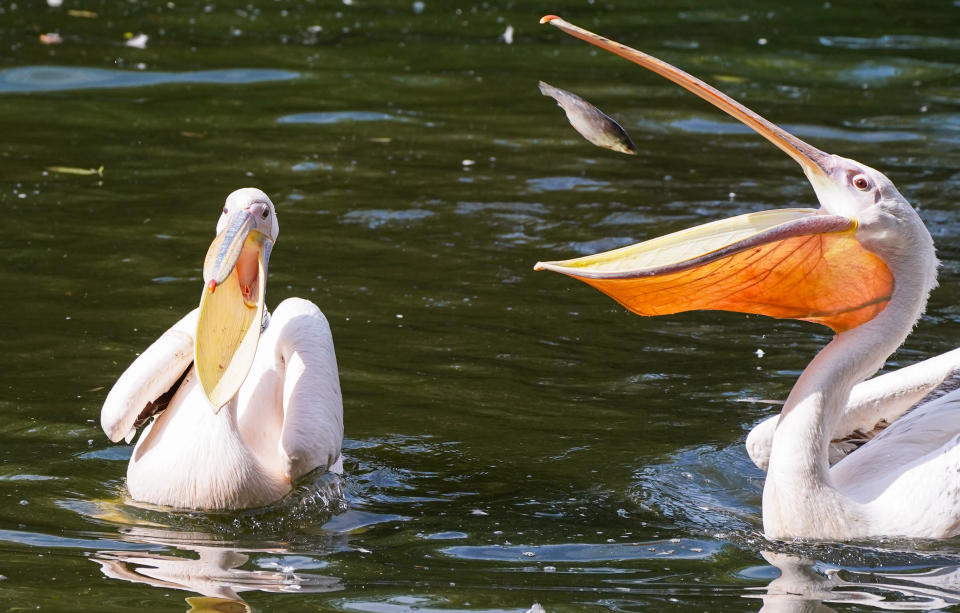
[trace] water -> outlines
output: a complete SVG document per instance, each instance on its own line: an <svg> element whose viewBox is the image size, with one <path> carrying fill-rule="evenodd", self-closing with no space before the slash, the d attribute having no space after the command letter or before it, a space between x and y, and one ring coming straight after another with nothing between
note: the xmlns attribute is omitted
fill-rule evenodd
<svg viewBox="0 0 960 613"><path fill-rule="evenodd" d="M770 544L759 534L762 475L747 460L741 443L750 427L774 411L807 361L829 336L814 325L712 312L642 320L569 278L531 271L535 261L585 254L747 211L813 204L812 193L793 162L687 92L536 23L548 11L652 52L705 78L815 145L883 169L915 205L935 236L943 266L926 315L890 367L952 349L960 335L957 189L960 185L960 42L955 5L866 8L795 2L621 6L563 1L539 8L503 3L353 1L344 3L86 3L61 7L0 3L0 202L4 211L1 349L7 357L0 383L0 602L8 610L186 610L220 605L208 598L244 599L253 610L434 611L525 611L538 601L549 611L800 610L821 601L838 610L948 609L958 602L959 542L871 542L843 545ZM225 194L245 184L266 189L278 206L281 234L271 262L268 304L296 295L316 301L333 323L345 401L347 436L343 482L324 477L275 509L243 514L180 514L133 506L122 498L128 448L109 444L98 426L98 411L108 388L137 353L198 301L201 263ZM621 121L640 148L632 158L591 147L570 130L558 108L536 90L541 79L584 96ZM56 173L49 166L102 167L103 177ZM146 49L127 48L124 35L149 34ZM42 46L42 32L60 32L62 45Z"/></svg>

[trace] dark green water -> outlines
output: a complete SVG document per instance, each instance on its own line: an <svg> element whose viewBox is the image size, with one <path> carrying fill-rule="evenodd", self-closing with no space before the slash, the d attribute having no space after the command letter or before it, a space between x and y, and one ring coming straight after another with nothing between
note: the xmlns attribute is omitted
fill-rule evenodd
<svg viewBox="0 0 960 613"><path fill-rule="evenodd" d="M953 4L717 3L460 3L435 1L82 3L56 9L39 3L0 2L0 202L3 212L0 351L0 609L187 611L187 597L238 592L254 610L439 611L526 611L536 600L549 611L756 611L778 570L761 553L773 549L809 559L817 572L805 599L769 599L766 611L811 610L821 598L840 610L947 608L960 600L960 541L776 546L759 535L762 474L749 463L741 443L750 427L778 408L755 399L783 399L801 369L829 336L815 325L711 312L642 320L569 278L531 271L535 261L584 254L747 211L815 203L797 166L773 147L677 87L536 22L550 11L685 67L818 146L882 169L917 207L937 241L943 268L926 316L889 365L899 366L954 348L960 335L960 218L960 6ZM98 426L99 409L108 388L134 356L199 300L201 263L225 194L246 184L264 188L278 206L281 234L271 262L268 304L296 295L315 300L332 322L341 370L347 431L344 489L350 510L335 516L322 501L256 514L209 516L142 511L122 503L128 447L110 445ZM634 159L594 148L573 133L552 101L538 94L538 79L578 92L621 120L641 150ZM104 167L103 178L44 171L56 166ZM123 46L127 33L151 36L144 50ZM60 32L62 45L39 44L43 32ZM67 9L93 10L95 18L69 16ZM512 25L513 44L500 37Z"/></svg>

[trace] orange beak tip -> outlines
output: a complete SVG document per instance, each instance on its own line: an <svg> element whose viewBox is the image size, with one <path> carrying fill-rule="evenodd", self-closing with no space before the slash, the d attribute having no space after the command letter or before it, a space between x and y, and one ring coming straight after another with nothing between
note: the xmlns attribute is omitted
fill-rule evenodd
<svg viewBox="0 0 960 613"><path fill-rule="evenodd" d="M217 286L217 282L212 279L208 282L207 287L210 293L214 292Z"/></svg>
<svg viewBox="0 0 960 613"><path fill-rule="evenodd" d="M548 23L553 20L560 18L556 15L550 14L551 15L546 15L540 19L539 23L542 24Z"/></svg>

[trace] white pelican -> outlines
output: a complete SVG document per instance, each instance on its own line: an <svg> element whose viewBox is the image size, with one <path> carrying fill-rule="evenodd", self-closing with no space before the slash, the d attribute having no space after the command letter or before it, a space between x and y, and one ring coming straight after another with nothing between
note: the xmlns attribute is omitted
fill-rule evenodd
<svg viewBox="0 0 960 613"><path fill-rule="evenodd" d="M769 454L762 504L764 532L771 539L802 538L825 540L889 536L942 538L960 533L960 390L948 393L896 420L906 409L940 384L960 363L960 352L952 352L926 363L866 383L851 394L854 387L876 371L907 336L925 308L928 292L936 285L937 262L931 237L918 215L885 175L858 162L819 151L699 80L662 61L582 29L552 15L542 20L576 37L617 54L674 81L751 127L798 162L815 191L822 208L764 211L715 222L601 254L566 261L538 263L536 268L553 270L586 281L640 315L659 315L697 309L728 310L812 321L830 326L837 335L810 362L789 394L777 422L762 425L769 439L764 449L762 431L753 442L760 455ZM882 417L893 423L883 432L830 467L827 446L841 428L860 423L871 428Z"/></svg>
<svg viewBox="0 0 960 613"><path fill-rule="evenodd" d="M266 194L257 188L236 189L227 198L204 264L204 286L200 306L177 322L139 356L116 382L102 405L101 425L111 441L132 440L136 428L154 417L144 429L134 449L127 469L127 489L136 501L189 509L236 509L261 506L285 496L298 478L320 466L339 472L343 431L342 402L332 336L326 318L312 302L296 298L284 300L270 317L264 307L267 261L278 231L275 207Z"/></svg>

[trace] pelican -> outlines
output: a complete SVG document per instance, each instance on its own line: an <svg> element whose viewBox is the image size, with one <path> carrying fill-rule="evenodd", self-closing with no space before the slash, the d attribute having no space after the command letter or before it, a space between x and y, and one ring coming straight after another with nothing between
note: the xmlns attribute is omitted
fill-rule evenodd
<svg viewBox="0 0 960 613"><path fill-rule="evenodd" d="M265 309L266 271L270 253L279 233L276 210L268 195L256 188L242 188L228 195L204 264L204 285L200 305L177 322L149 347L123 372L107 395L101 413L101 426L111 441L132 440L138 427L145 424L128 463L126 487L135 501L186 509L221 510L260 507L284 497L297 479L320 466L339 473L343 433L342 402L332 336L328 322L317 306L306 300L292 297L280 303L271 316Z"/></svg>
<svg viewBox="0 0 960 613"><path fill-rule="evenodd" d="M818 150L696 78L656 58L597 35L552 15L541 21L662 75L745 123L799 163L816 194L821 208L762 211L715 222L600 254L568 260L538 263L535 268L556 271L587 282L639 315L661 315L698 309L727 310L823 323L836 335L810 362L791 391L778 418L760 425L750 441L755 460L767 467L762 500L763 527L767 538L829 540L893 536L939 538L960 534L960 391L934 393L960 366L959 351L863 383L905 339L925 309L928 294L936 284L937 261L932 238L914 210L884 174L858 162ZM872 427L882 419L891 423L885 430L830 466L829 443L847 427ZM903 414L926 395L936 398Z"/></svg>

